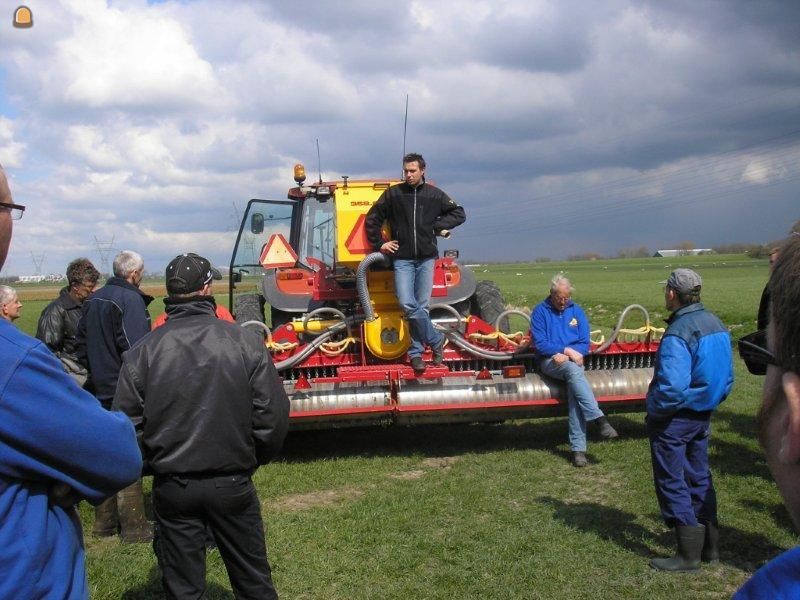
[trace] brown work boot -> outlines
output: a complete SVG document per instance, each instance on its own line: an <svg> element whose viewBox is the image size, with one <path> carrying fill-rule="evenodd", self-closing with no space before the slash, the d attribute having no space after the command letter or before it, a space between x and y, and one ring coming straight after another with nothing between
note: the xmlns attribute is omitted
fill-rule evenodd
<svg viewBox="0 0 800 600"><path fill-rule="evenodd" d="M127 543L146 542L153 540L153 528L151 523L146 519L143 496L142 482L140 478L138 481L118 493L120 522L120 536L122 541Z"/></svg>
<svg viewBox="0 0 800 600"><path fill-rule="evenodd" d="M98 537L107 537L116 535L117 531L118 521L117 504L116 497L112 496L95 507L95 517L92 530L92 534Z"/></svg>
<svg viewBox="0 0 800 600"><path fill-rule="evenodd" d="M572 462L575 467L586 467L588 464L587 458L585 452L575 451L572 454Z"/></svg>
<svg viewBox="0 0 800 600"><path fill-rule="evenodd" d="M420 356L416 356L411 359L411 366L415 373L419 374L425 371L426 367L424 360Z"/></svg>

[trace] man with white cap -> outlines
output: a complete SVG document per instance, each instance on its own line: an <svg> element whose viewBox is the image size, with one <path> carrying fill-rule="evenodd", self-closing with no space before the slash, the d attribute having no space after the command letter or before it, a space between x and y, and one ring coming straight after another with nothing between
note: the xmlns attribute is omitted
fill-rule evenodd
<svg viewBox="0 0 800 600"><path fill-rule="evenodd" d="M276 598L267 557L260 503L250 477L258 466L268 462L280 448L288 428L289 400L260 334L217 318L211 289L216 273L208 260L195 254L183 254L172 260L166 270L166 323L142 339L125 354L113 406L127 414L135 426L146 469L154 474L153 503L156 526L154 547L162 574L162 585L170 598L204 598L206 527L212 532L237 598Z"/></svg>
<svg viewBox="0 0 800 600"><path fill-rule="evenodd" d="M674 270L664 283L665 305L671 314L657 353L653 379L650 384L646 399L647 421L655 487L662 515L668 526L676 528L677 554L670 558L654 558L650 564L654 569L670 571L687 571L699 569L701 561L714 562L719 560L716 497L708 461L708 445L711 413L730 392L733 383L732 352L728 330L717 317L705 309L700 300L702 282L699 275L691 269L682 268Z"/></svg>

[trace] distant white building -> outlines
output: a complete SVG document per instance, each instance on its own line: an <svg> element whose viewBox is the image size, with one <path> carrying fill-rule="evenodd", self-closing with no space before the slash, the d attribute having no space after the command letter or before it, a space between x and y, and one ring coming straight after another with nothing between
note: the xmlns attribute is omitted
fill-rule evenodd
<svg viewBox="0 0 800 600"><path fill-rule="evenodd" d="M44 281L49 282L57 282L62 281L67 278L62 274L51 273L47 275L22 275L18 277L18 282L23 283L36 283Z"/></svg>
<svg viewBox="0 0 800 600"><path fill-rule="evenodd" d="M657 250L652 257L668 257L691 256L703 254L709 254L713 253L713 249L707 248L703 249L699 248L693 249L665 249Z"/></svg>

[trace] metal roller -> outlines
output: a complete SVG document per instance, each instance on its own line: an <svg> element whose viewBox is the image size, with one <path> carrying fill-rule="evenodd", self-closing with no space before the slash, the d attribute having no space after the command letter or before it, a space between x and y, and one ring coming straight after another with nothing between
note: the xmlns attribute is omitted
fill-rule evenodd
<svg viewBox="0 0 800 600"><path fill-rule="evenodd" d="M505 378L496 376L491 380L479 381L472 377L460 377L429 380L420 379L404 383L398 394L398 403L400 407L435 405L450 405L493 402L535 401L553 399L566 401L566 389L564 383L553 379L546 379L537 374L529 374L523 378ZM597 371L587 372L586 376L597 398L637 395L643 396L646 392L654 370L645 368L608 371Z"/></svg>
<svg viewBox="0 0 800 600"><path fill-rule="evenodd" d="M292 413L370 408L390 405L389 389L385 386L366 385L357 383L328 383L326 384L315 384L314 390L289 392Z"/></svg>
<svg viewBox="0 0 800 600"><path fill-rule="evenodd" d="M535 374L529 374L520 378L505 378L498 375L486 380L478 380L473 376L426 379L422 378L401 382L394 403L388 386L360 383L338 383L316 384L313 390L290 390L293 428L313 428L329 426L344 426L391 422L402 424L425 422L445 423L496 420L553 414L563 414L566 410L566 389L564 383ZM628 406L630 396L639 400L630 406L641 411L640 399L645 395L653 373L652 367L618 370L586 372L586 376L600 404L623 410Z"/></svg>

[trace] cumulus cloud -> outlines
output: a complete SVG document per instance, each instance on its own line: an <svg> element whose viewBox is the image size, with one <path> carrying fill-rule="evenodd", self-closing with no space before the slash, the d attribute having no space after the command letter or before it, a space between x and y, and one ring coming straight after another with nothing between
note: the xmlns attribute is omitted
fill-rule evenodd
<svg viewBox="0 0 800 600"><path fill-rule="evenodd" d="M470 259L493 260L565 255L582 249L612 254L621 246L670 245L669 234L706 246L729 241L774 239L797 217L795 189L800 172L800 9L792 3L711 3L620 0L590 4L578 0L416 1L401 7L386 0L345 0L335 3L232 0L223 6L214 1L62 0L35 6L35 26L4 37L0 76L6 96L0 104L0 160L10 171L15 194L30 204L20 224L6 269L30 270L26 256L37 247L47 248L48 261L63 264L74 254L91 254L94 236L147 250L149 264L159 265L189 247L226 263L236 214L249 197L285 198L295 161L330 178L397 176L403 144L405 97L410 96L405 148L425 154L430 177L467 207L468 220L451 241ZM486 230L503 232L486 245ZM769 215L758 208L769 199Z"/></svg>
<svg viewBox="0 0 800 600"><path fill-rule="evenodd" d="M22 165L26 148L26 144L15 139L14 122L10 119L0 116L0 164L7 168L16 168Z"/></svg>

